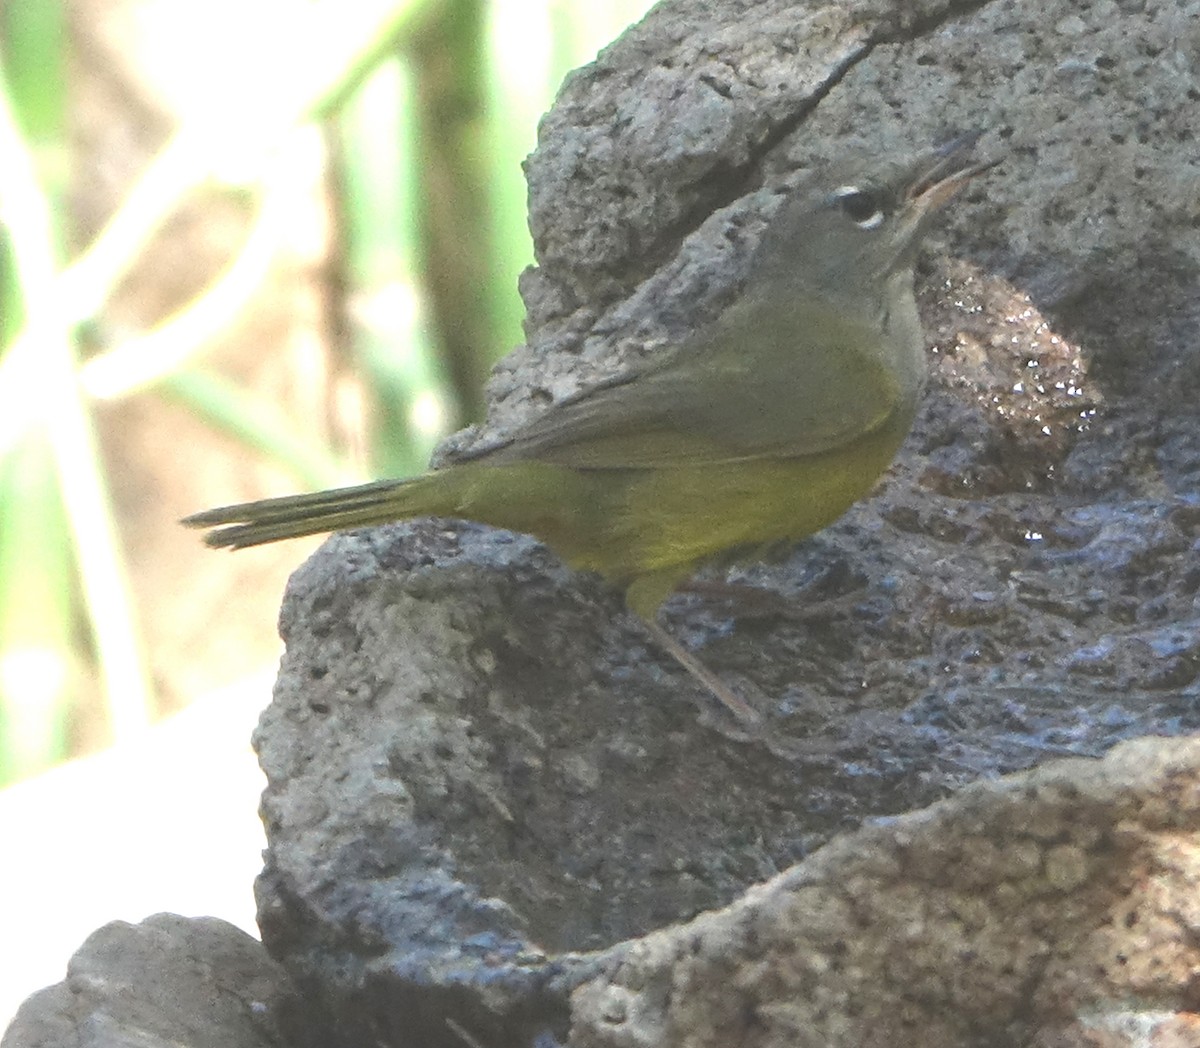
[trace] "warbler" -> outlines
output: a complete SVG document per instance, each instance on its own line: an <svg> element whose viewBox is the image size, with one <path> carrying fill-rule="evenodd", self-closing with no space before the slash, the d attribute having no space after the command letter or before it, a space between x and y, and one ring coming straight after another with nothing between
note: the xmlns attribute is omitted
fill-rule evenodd
<svg viewBox="0 0 1200 1048"><path fill-rule="evenodd" d="M510 435L504 443L422 476L245 503L201 512L184 519L187 526L209 529L208 545L240 548L298 536L426 516L460 518L530 534L544 541L576 569L596 571L617 588L661 645L741 719L756 720L757 712L657 623L660 604L699 566L812 534L829 525L872 488L910 429L926 379L925 351L913 289L916 251L935 211L995 162L974 160L975 133L915 155L847 160L801 182L779 208L762 239L740 294L712 320L641 367L555 405Z"/></svg>

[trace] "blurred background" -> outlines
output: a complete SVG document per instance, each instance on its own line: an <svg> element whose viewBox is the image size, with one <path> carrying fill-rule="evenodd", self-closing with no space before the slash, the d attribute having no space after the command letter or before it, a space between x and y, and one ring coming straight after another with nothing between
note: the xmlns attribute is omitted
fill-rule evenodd
<svg viewBox="0 0 1200 1048"><path fill-rule="evenodd" d="M516 277L531 260L521 163L565 73L590 59L651 5L643 0L221 0L0 0L0 848L0 982L19 995L55 978L82 936L111 916L134 920L156 909L218 913L252 928L251 884L261 844L249 730L268 697L279 644L274 628L283 584L317 539L231 555L209 551L177 519L207 506L422 470L436 441L482 413L482 386L494 361L523 339ZM239 894L224 913L209 899L226 878ZM53 966L46 978L31 960L35 942Z"/></svg>

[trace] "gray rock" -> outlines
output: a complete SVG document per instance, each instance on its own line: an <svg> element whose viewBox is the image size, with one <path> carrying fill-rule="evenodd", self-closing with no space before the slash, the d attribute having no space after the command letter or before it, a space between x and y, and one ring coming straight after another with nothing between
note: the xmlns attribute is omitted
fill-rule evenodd
<svg viewBox="0 0 1200 1048"><path fill-rule="evenodd" d="M998 783L976 783L947 802L838 839L795 868L750 892L726 909L647 936L607 958L604 973L580 988L572 999L571 1048L777 1047L973 1045L1083 1046L1196 1045L1195 973L1200 962L1200 912L1194 899L1200 856L1193 844L1200 829L1200 741L1142 740L1122 745L1103 761L1063 760Z"/></svg>
<svg viewBox="0 0 1200 1048"><path fill-rule="evenodd" d="M795 173L858 142L903 149L976 126L1006 162L952 208L922 276L922 305L934 353L934 385L908 446L879 494L777 563L733 572L765 595L729 601L684 594L667 608L674 630L766 714L767 730L749 738L661 654L596 581L571 574L532 539L430 520L334 538L292 580L281 620L288 653L256 741L270 782L263 806L272 848L258 889L264 942L331 1016L344 1043L516 1045L569 1034L579 1044L1100 1044L1086 1009L1125 994L1128 1009L1188 1010L1179 981L1096 976L1085 941L1107 926L1113 954L1134 949L1144 970L1175 972L1187 932L1144 939L1113 901L1137 894L1138 856L1164 855L1168 837L1123 852L1122 791L1141 798L1176 797L1178 748L1145 746L1099 771L1058 768L1028 785L977 786L957 803L903 824L921 827L921 870L893 869L903 851L888 826L828 849L728 911L630 945L627 941L728 903L843 830L931 803L965 784L1063 755L1098 755L1125 737L1196 730L1200 716L1197 539L1200 534L1200 237L1197 3L709 3L665 3L566 85L528 165L540 268L525 277L529 343L497 369L489 426L448 446L489 440L553 400L652 353L731 299L762 225ZM843 889L828 913L790 898L809 877ZM891 857L859 893L857 849ZM1080 780L1055 808L1040 783ZM823 952L813 956L800 932L813 923ZM1189 800L1175 829L1195 832ZM1070 826L1105 828L1076 842ZM756 956L754 934L779 946Z"/></svg>
<svg viewBox="0 0 1200 1048"><path fill-rule="evenodd" d="M65 980L28 998L0 1041L4 1048L277 1048L282 1045L303 1046L310 1043L301 1021L304 1012L285 971L268 956L261 944L232 925L214 918L191 919L160 913L136 925L115 921L95 931L72 957Z"/></svg>

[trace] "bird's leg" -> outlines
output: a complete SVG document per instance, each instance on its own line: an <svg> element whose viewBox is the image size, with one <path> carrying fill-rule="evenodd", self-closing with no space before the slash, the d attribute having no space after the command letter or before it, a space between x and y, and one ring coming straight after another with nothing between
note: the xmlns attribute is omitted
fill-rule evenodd
<svg viewBox="0 0 1200 1048"><path fill-rule="evenodd" d="M747 724L758 724L761 719L758 713L694 655L685 648L660 624L652 618L644 618L645 625L658 644L680 664L688 673L708 690L741 722Z"/></svg>

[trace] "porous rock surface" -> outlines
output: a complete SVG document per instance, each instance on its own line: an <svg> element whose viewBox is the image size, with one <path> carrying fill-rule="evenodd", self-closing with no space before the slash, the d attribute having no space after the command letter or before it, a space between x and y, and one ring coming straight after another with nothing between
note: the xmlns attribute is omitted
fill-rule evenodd
<svg viewBox="0 0 1200 1048"><path fill-rule="evenodd" d="M214 918L191 919L164 912L134 925L117 920L93 932L70 960L64 980L31 996L22 1006L0 1042L3 1048L168 1048L309 1048L310 1042L303 1003L283 968L269 957L262 944L234 926Z"/></svg>
<svg viewBox="0 0 1200 1048"><path fill-rule="evenodd" d="M997 783L974 783L948 802L839 838L787 873L749 892L730 907L645 937L611 956L602 975L581 986L573 998L571 1043L578 1048L765 1046L885 1048L892 1045L1181 1046L1200 1044L1196 973L1200 968L1200 895L1198 741L1141 740L1122 745L1103 761L1062 760Z"/></svg>

